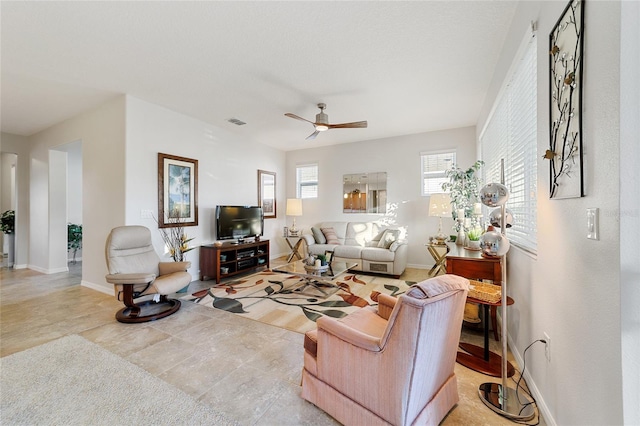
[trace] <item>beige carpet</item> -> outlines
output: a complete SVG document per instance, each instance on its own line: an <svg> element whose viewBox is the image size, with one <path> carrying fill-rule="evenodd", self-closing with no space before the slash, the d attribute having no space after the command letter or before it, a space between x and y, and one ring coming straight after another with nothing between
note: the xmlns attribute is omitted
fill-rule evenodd
<svg viewBox="0 0 640 426"><path fill-rule="evenodd" d="M308 287L301 292L294 290L301 285L299 277L274 272L268 270L235 280L225 281L210 288L193 293L182 298L211 308L223 310L275 326L302 333L315 328L315 320L324 315L339 318L363 306L377 304L377 294L382 293L397 296L405 292L414 282L361 274L345 273L338 276L333 282L338 288L322 288L333 294L327 297L314 288Z"/></svg>
<svg viewBox="0 0 640 426"><path fill-rule="evenodd" d="M213 409L199 402L180 390L168 384L137 366L77 335L71 335L0 359L0 386L1 391L0 414L0 425L124 425L129 424L152 425L227 425L235 424Z"/></svg>

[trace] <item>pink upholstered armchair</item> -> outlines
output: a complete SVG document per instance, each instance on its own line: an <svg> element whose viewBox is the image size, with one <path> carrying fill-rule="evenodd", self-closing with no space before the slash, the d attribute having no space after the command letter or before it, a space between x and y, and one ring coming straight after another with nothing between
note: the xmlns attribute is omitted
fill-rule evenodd
<svg viewBox="0 0 640 426"><path fill-rule="evenodd" d="M457 403L459 399L454 368L469 283L467 279L453 275L442 275L414 285L408 292L397 299L387 295L380 295L378 307L363 308L339 320L328 317L318 318L317 329L306 333L302 389L302 397L320 408L345 425L415 425L438 424Z"/></svg>

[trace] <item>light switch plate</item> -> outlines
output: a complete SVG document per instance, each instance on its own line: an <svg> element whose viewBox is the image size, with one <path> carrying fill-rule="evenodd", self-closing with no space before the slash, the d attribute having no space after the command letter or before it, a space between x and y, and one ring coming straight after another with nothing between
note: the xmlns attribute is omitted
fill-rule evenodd
<svg viewBox="0 0 640 426"><path fill-rule="evenodd" d="M587 208L587 239L599 240L599 208Z"/></svg>

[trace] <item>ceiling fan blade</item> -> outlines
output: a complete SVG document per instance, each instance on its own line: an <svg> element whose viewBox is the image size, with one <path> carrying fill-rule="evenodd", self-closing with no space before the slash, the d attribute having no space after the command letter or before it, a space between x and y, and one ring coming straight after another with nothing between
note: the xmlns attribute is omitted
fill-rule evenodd
<svg viewBox="0 0 640 426"><path fill-rule="evenodd" d="M319 133L320 132L316 130L316 131L307 137L306 140L312 140L316 138L316 137Z"/></svg>
<svg viewBox="0 0 640 426"><path fill-rule="evenodd" d="M368 121L357 121L359 122L355 122L336 124L329 124L328 126L330 129L335 128L367 128L368 123L366 122Z"/></svg>
<svg viewBox="0 0 640 426"><path fill-rule="evenodd" d="M308 120L294 114L290 113L285 113L284 115L288 117L293 118L298 120L307 122L311 124L314 124L314 122Z"/></svg>

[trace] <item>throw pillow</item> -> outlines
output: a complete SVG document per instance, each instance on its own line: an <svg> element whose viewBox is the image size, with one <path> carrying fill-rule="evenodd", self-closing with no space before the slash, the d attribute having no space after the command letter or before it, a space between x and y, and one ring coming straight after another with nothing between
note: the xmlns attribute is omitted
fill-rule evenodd
<svg viewBox="0 0 640 426"><path fill-rule="evenodd" d="M321 228L322 234L323 232L325 239L326 237L326 244L328 244L339 245L340 243L337 236L335 229L332 227L328 227L330 228Z"/></svg>
<svg viewBox="0 0 640 426"><path fill-rule="evenodd" d="M389 249L392 243L396 241L398 239L400 231L398 230L387 229L384 232L378 243L377 247L382 248Z"/></svg>
<svg viewBox="0 0 640 426"><path fill-rule="evenodd" d="M390 245L389 249L391 252L395 252L399 248L401 244L397 241L395 241Z"/></svg>
<svg viewBox="0 0 640 426"><path fill-rule="evenodd" d="M311 227L311 229L314 239L317 244L325 244L327 241L324 235L321 230L315 227Z"/></svg>

